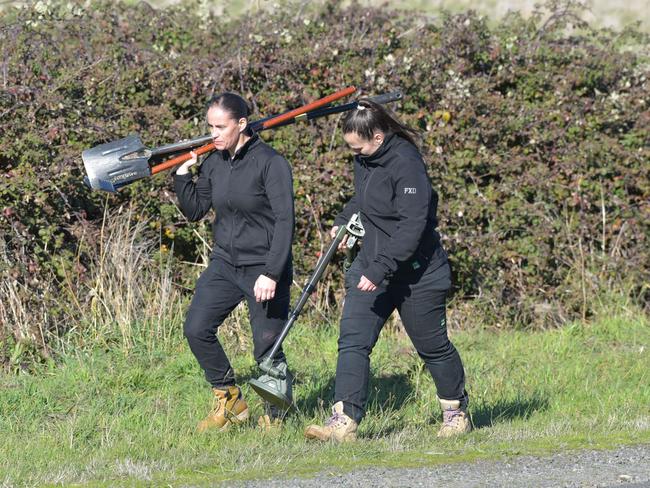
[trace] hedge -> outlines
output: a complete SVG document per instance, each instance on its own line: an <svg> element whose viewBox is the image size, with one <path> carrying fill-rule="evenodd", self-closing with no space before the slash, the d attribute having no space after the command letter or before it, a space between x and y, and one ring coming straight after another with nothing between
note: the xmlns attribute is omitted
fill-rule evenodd
<svg viewBox="0 0 650 488"><path fill-rule="evenodd" d="M399 117L422 132L421 144L439 200L440 229L454 269L455 291L452 303L465 327L474 322L506 327L547 327L590 314L599 295L620 290L643 306L648 306L650 194L650 117L648 37L633 25L620 32L592 28L579 20L579 2L551 1L527 19L514 12L495 24L471 11L455 15L443 13L438 21L424 23L411 13L353 5L345 9L336 2L301 10L297 6L228 21L205 11L198 0L160 11L142 3L48 1L0 13L0 209L0 269L3 281L23 285L26 300L46 301L71 273L83 284L89 260L99 245L104 211L129 205L178 262L176 280L189 287L192 280L185 262L199 259L200 236L209 236L209 223L188 224L176 210L169 173L138 182L111 196L84 187L81 151L137 132L150 147L208 133L203 121L205 101L217 91L237 91L250 100L258 117L279 113L348 86L358 86L360 96L401 89L405 99L392 107ZM351 152L344 147L337 116L263 133L264 138L291 161L294 173L297 219L294 251L297 274L303 277L313 266L325 232L351 191ZM40 329L65 334L71 317L53 304ZM9 320L0 327L0 341L16 340L16 325ZM340 284L340 270L330 278Z"/></svg>

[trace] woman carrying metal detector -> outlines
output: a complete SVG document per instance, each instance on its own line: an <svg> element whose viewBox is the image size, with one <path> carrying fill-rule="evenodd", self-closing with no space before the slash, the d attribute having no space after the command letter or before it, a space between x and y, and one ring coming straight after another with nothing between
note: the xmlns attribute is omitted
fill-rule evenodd
<svg viewBox="0 0 650 488"><path fill-rule="evenodd" d="M291 248L294 225L293 187L291 169L287 160L265 143L248 127L250 110L246 100L231 92L212 97L208 104L207 121L216 150L201 164L196 180L188 170L198 161L196 156L179 166L174 177L174 186L183 213L191 221L200 220L212 207L216 214L213 226L214 246L207 269L199 276L184 325L184 333L192 350L213 390L215 401L213 410L198 425L198 430L222 429L248 419L249 409L235 380L235 374L216 334L218 327L241 301L246 300L248 305L255 358L259 363L272 347L288 316L292 275L292 261ZM264 427L281 420L285 412L266 403L266 413L257 421ZM286 370L285 354L280 350L275 356L275 364Z"/></svg>
<svg viewBox="0 0 650 488"><path fill-rule="evenodd" d="M346 294L340 326L334 400L331 417L322 425L309 425L304 433L307 438L325 441L347 442L355 439L358 425L364 416L367 402L370 370L370 354L386 321L396 309L407 333L434 380L443 414L443 424L437 436L446 437L469 432L471 425L467 412L468 396L465 390L465 375L460 356L448 338L446 326L446 297L451 284L450 268L436 228L437 194L433 191L424 162L415 142L415 132L401 123L379 104L361 99L355 109L345 114L342 123L344 140L355 153L355 193L335 222L331 234L336 235L339 229L357 211L366 232L360 252L345 276Z"/></svg>

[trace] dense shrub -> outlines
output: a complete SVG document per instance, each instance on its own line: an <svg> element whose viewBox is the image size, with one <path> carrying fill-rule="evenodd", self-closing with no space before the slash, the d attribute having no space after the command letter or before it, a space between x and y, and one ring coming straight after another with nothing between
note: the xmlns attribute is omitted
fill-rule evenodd
<svg viewBox="0 0 650 488"><path fill-rule="evenodd" d="M314 11L292 8L227 22L204 11L199 1L159 12L140 1L136 6L97 1L89 5L66 2L38 2L32 7L1 12L0 23L0 267L3 282L0 339L35 337L39 334L19 333L6 290L23 290L23 298L48 308L36 327L43 331L65 331L73 318L54 299L58 286L83 286L93 249L100 245L103 212L128 204L160 240L162 253L171 248L180 261L197 260L201 236L208 236L208 222L190 226L175 208L169 173L136 183L111 196L90 192L82 183L81 150L137 132L149 147L207 133L203 121L204 101L215 92L234 89L252 101L258 117L278 113L353 84L365 95L401 88L406 99L393 107L400 117L423 132L422 145L440 201L440 227L453 262L456 281L455 309L484 314L483 322L500 325L545 326L590 313L595 295L619 287L647 306L650 254L648 250L650 106L647 57L648 39L632 27L622 32L592 29L579 22L574 2L552 2L528 19L512 13L493 28L477 14L444 15L439 22L424 24L412 16L354 5L344 10L334 1ZM337 116L266 133L265 138L293 164L298 222L295 250L297 271L303 275L311 269L330 222L351 192L351 154L343 146ZM177 282L188 284L193 278L179 262Z"/></svg>

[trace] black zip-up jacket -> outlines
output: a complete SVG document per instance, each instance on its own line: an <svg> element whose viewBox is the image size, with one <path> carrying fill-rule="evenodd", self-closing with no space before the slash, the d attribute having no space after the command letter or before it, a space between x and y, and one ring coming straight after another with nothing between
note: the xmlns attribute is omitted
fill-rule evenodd
<svg viewBox="0 0 650 488"><path fill-rule="evenodd" d="M397 134L386 134L384 142L372 156L354 156L354 179L355 193L333 223L338 226L345 224L355 212L359 212L365 232L359 256L362 266L362 274L374 284L379 285L384 279L407 280L419 267L440 264L446 260L446 255L439 246L439 234L435 231L436 225L437 195L433 189L421 154L413 144Z"/></svg>
<svg viewBox="0 0 650 488"><path fill-rule="evenodd" d="M277 281L291 263L291 249L294 225L293 187L291 169L286 159L265 143L256 134L231 158L228 151L215 151L201 164L196 182L191 174L174 176L174 186L184 215L191 221L198 221L213 207L216 214L213 224L214 248L211 256L223 258L234 266L265 264L264 273Z"/></svg>

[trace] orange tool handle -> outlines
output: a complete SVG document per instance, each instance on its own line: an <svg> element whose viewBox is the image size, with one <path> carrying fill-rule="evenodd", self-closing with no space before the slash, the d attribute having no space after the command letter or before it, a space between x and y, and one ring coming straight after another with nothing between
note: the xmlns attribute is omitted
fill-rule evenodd
<svg viewBox="0 0 650 488"><path fill-rule="evenodd" d="M262 123L262 128L265 129L273 127L286 121L294 118L305 113L321 107L339 99L352 94L356 91L355 87L351 86L335 93L298 108L272 118Z"/></svg>
<svg viewBox="0 0 650 488"><path fill-rule="evenodd" d="M346 96L353 94L356 90L355 86L351 86L320 99L290 111L267 120L262 123L261 128L264 129L271 128L305 113L321 107ZM157 165L151 168L152 175L171 168L192 158L189 152L175 157ZM214 143L210 143L193 150L198 156L211 151L215 149Z"/></svg>
<svg viewBox="0 0 650 488"><path fill-rule="evenodd" d="M151 168L152 175L171 168L179 164L183 163L187 161L193 156L188 152L175 157L168 160ZM210 143L193 150L197 155L201 155L205 153L210 152L216 149L214 143Z"/></svg>

